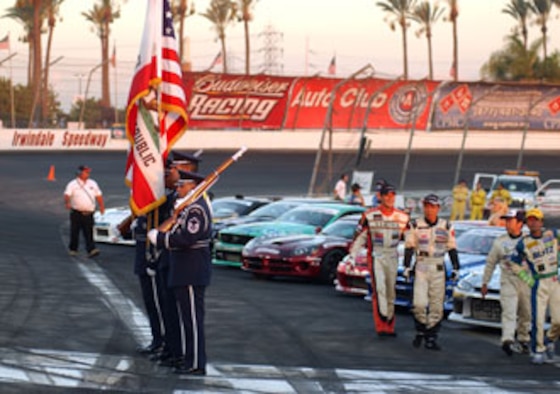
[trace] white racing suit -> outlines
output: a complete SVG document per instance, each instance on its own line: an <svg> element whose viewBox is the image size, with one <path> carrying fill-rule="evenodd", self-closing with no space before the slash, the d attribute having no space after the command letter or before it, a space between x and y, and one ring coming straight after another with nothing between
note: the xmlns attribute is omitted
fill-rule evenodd
<svg viewBox="0 0 560 394"><path fill-rule="evenodd" d="M355 258L362 247L367 246L368 252L368 265L371 277L373 317L376 331L379 335L394 335L394 304L396 295L395 288L398 264L397 246L401 239L409 221L408 214L397 209L389 210L377 207L364 212L361 222L361 230L350 248L350 254Z"/></svg>
<svg viewBox="0 0 560 394"><path fill-rule="evenodd" d="M547 343L552 343L560 337L560 285L558 279L558 234L556 230L544 230L541 238L535 238L529 235L523 237L517 244L511 260L519 265L511 267L531 286L532 327L531 336L531 349L533 353L545 353ZM551 324L545 338L544 328L547 307L548 307L551 319ZM531 275L527 277L521 267L523 260L527 262Z"/></svg>
<svg viewBox="0 0 560 394"><path fill-rule="evenodd" d="M488 284L497 265L499 264L501 270L500 279L500 301L502 312L501 316L502 332L501 342L514 341L516 329L518 342L528 343L530 340L531 318L530 293L528 287L512 269L511 255L516 245L522 237L521 235L514 238L508 234L504 234L496 238L487 257L482 280L482 284Z"/></svg>
<svg viewBox="0 0 560 394"><path fill-rule="evenodd" d="M457 257L454 231L451 225L447 220L439 218L432 224L427 222L424 217L410 222L410 230L406 233L405 244L405 258L404 263L405 269L410 267L413 254L417 260L414 267L413 303L413 312L418 339L426 338L426 348L435 343L443 315L443 311L446 282L446 271L444 261L445 254L449 253L455 271L459 271L459 262Z"/></svg>

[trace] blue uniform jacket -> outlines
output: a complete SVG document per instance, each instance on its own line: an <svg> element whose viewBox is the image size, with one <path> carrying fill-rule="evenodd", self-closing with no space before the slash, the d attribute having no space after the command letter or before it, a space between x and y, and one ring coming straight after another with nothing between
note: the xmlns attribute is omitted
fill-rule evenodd
<svg viewBox="0 0 560 394"><path fill-rule="evenodd" d="M157 247L168 249L170 253L170 264L168 282L168 287L188 286L186 285L203 286L209 285L211 274L211 262L210 241L212 224L211 211L205 199L200 197L197 201L187 207L181 212L175 225L166 233L158 232Z"/></svg>

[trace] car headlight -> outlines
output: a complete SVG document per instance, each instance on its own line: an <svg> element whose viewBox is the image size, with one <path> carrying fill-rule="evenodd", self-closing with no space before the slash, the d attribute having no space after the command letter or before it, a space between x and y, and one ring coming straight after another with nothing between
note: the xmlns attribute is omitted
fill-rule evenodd
<svg viewBox="0 0 560 394"><path fill-rule="evenodd" d="M309 256L314 255L317 251L317 247L309 246L305 247L299 247L293 250L293 256L305 256L305 255Z"/></svg>
<svg viewBox="0 0 560 394"><path fill-rule="evenodd" d="M470 276L467 276L467 277L459 281L457 285L457 289L462 291L465 292L470 292L474 291L475 287L473 283L469 280Z"/></svg>

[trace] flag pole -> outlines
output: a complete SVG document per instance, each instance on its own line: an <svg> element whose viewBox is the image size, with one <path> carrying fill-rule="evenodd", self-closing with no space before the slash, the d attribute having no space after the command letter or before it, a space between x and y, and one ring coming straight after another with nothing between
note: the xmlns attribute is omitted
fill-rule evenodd
<svg viewBox="0 0 560 394"><path fill-rule="evenodd" d="M116 40L114 43L113 51L113 55L114 81L114 99L115 123L119 123L118 110L118 93L117 89L118 89L117 75L116 50Z"/></svg>
<svg viewBox="0 0 560 394"><path fill-rule="evenodd" d="M15 101L13 85L13 72L11 56L11 47L9 44L9 39L10 35L8 32L8 51L10 58L9 69L10 67L10 95L11 117L11 125L12 129L16 129L15 122Z"/></svg>

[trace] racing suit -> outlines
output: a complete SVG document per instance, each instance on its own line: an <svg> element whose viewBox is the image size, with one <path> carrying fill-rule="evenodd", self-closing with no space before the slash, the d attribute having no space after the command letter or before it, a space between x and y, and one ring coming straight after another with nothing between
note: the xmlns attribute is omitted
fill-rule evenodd
<svg viewBox="0 0 560 394"><path fill-rule="evenodd" d="M517 244L512 255L512 261L518 264L511 267L531 286L532 325L531 338L531 349L533 353L545 353L547 343L552 343L560 337L560 285L558 281L558 235L557 230L544 230L542 236L538 238L528 235L524 236ZM548 306L551 319L551 324L545 338L544 328ZM523 261L527 261L531 276L524 276L521 265Z"/></svg>
<svg viewBox="0 0 560 394"><path fill-rule="evenodd" d="M502 311L501 317L502 329L502 335L501 339L502 343L509 341L514 342L515 332L517 327L517 338L519 342L526 343L530 342L531 314L530 299L529 288L527 286L512 269L511 255L516 245L523 235L514 237L509 234L504 234L496 238L487 257L482 280L482 284L488 284L497 265L499 264L501 270L500 277L500 303Z"/></svg>
<svg viewBox="0 0 560 394"><path fill-rule="evenodd" d="M464 218L466 208L466 204L469 194L469 190L464 184L459 184L454 187L452 191L453 202L451 211L450 220L457 220L455 219L463 220Z"/></svg>
<svg viewBox="0 0 560 394"><path fill-rule="evenodd" d="M402 239L409 220L408 214L403 211L394 208L376 207L364 212L361 221L361 230L352 244L350 251L351 256L355 258L362 247L367 246L368 252L368 265L371 278L372 290L372 304L374 324L378 335L394 335L394 305L396 293L395 288L398 264L397 246Z"/></svg>
<svg viewBox="0 0 560 394"><path fill-rule="evenodd" d="M433 348L437 347L435 343L443 315L443 311L446 283L446 271L444 261L445 253L449 254L454 271L458 273L459 267L454 230L450 223L444 219L438 218L435 223L429 223L424 217L410 222L410 230L406 233L405 244L405 256L404 263L405 269L409 268L415 251L416 262L414 268L413 303L413 312L418 342L414 346L419 346L423 337L426 341L426 347Z"/></svg>

